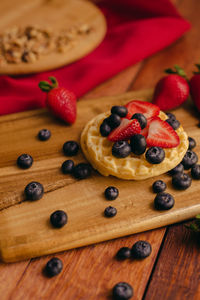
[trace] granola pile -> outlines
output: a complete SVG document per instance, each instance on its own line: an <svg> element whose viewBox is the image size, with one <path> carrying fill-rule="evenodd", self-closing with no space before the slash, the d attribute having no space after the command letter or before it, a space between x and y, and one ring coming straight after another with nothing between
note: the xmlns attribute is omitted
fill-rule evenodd
<svg viewBox="0 0 200 300"><path fill-rule="evenodd" d="M32 63L39 59L42 56L54 52L59 52L63 53L75 46L79 38L83 36L88 35L91 31L91 27L86 24L81 24L81 25L68 28L55 33L51 29L36 27L38 26L27 26L23 28L16 26L12 28L7 30L0 35L0 64L12 63L16 64L21 63Z"/></svg>

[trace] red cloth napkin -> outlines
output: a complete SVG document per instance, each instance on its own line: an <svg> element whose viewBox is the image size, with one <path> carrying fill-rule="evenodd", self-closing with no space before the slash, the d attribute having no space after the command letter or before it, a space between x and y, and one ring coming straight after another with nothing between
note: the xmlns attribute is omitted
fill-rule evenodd
<svg viewBox="0 0 200 300"><path fill-rule="evenodd" d="M0 76L0 114L6 114L31 109L42 107L45 105L45 96L38 87L39 80L45 80L50 76L54 76L58 79L60 86L64 86L73 91L79 97L103 81L111 77L123 69L147 57L169 45L177 39L186 31L190 28L189 23L181 17L169 0L103 0L98 3L107 20L108 30L105 38L101 45L88 55L80 60L67 66L54 70L33 75L16 77Z"/></svg>

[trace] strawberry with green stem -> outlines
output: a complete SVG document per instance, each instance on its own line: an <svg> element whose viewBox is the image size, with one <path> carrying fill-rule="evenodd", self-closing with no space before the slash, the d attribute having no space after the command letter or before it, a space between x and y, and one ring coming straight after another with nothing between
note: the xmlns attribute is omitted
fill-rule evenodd
<svg viewBox="0 0 200 300"><path fill-rule="evenodd" d="M56 78L51 76L50 78L49 76L50 83L46 81L40 81L39 86L42 91L47 93L46 104L46 105L51 112L57 117L63 120L67 123L69 124L73 124L75 122L76 118L76 98L75 94L71 91L70 91L63 87L59 87Z"/></svg>
<svg viewBox="0 0 200 300"><path fill-rule="evenodd" d="M154 93L152 102L160 107L160 109L165 110L163 111L173 109L179 106L187 100L189 95L189 87L187 79L184 70L177 65L176 65L174 66L175 70L171 69L166 69L165 72L170 75L168 75L160 79L156 85Z"/></svg>

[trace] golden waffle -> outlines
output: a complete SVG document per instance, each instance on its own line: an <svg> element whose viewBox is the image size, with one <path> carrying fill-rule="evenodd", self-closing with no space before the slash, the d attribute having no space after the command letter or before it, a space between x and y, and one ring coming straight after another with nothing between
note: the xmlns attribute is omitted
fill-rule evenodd
<svg viewBox="0 0 200 300"><path fill-rule="evenodd" d="M113 143L106 138L101 136L99 129L101 124L104 119L110 115L110 111L106 113L103 113L97 116L87 123L81 135L81 144L82 150L86 158L90 162L94 169L98 170L98 172L105 176L113 175L114 176L122 179L135 180L140 180L148 178L162 174L170 170L178 165L182 160L188 148L188 137L186 133L181 126L176 130L177 134L178 134L180 139L180 143L178 147L165 149L165 159L159 164L150 164L146 159L144 154L137 156L132 153L126 158L117 158L112 155L112 147ZM164 120L168 118L164 112L160 112L159 117Z"/></svg>

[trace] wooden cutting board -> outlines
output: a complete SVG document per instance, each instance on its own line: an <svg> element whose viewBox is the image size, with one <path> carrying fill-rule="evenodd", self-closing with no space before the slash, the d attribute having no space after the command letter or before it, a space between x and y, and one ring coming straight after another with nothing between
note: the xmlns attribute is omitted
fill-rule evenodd
<svg viewBox="0 0 200 300"><path fill-rule="evenodd" d="M200 212L199 194L200 190L199 182L194 180L191 187L185 191L177 191L172 188L170 176L164 175L142 181L132 181L120 180L113 177L103 177L94 171L92 177L79 182L69 175L63 175L60 170L61 163L67 159L62 152L62 144L68 140L79 140L81 131L88 120L100 113L109 109L112 105L122 104L131 99L150 99L152 91L138 91L116 96L106 97L98 99L83 100L78 102L78 118L76 124L72 126L67 126L53 117L44 109L4 116L0 118L0 138L1 142L0 153L0 197L1 209L6 206L14 205L0 211L0 259L6 262L16 261L69 249L103 241L155 228L184 220L193 217ZM154 194L152 193L151 186L156 179L163 179L167 184L167 192L172 193L175 199L175 205L171 210L164 212L156 211L153 207ZM200 129L196 126L197 120L190 104L175 111L177 117L183 125L189 136L193 137L199 141ZM23 189L32 180L41 182L44 186L45 194L42 199L34 202L24 202L13 205L24 200ZM49 215L58 208L67 212L69 219L68 224L61 229L53 229L49 222ZM30 153L34 159L33 166L27 170L21 170L16 165L16 158L23 153ZM108 185L113 185L119 188L119 197L114 201L107 201L102 194ZM52 135L50 141L42 142L36 138L38 131L43 128L51 129ZM104 209L111 204L117 208L118 213L114 218L108 219L103 216ZM85 160L80 152L74 159L76 163ZM200 151L199 144L195 150L199 155Z"/></svg>
<svg viewBox="0 0 200 300"><path fill-rule="evenodd" d="M16 74L14 75L33 73L55 69L75 61L86 55L98 46L105 36L106 30L106 22L104 16L98 8L90 2L85 0L25 0L11 0L7 1L0 1L0 34L6 30L11 29L15 26L19 26L23 28L26 26L37 26L40 28L49 28L54 32L59 32L64 29L67 29L75 25L86 24L92 29L90 33L78 39L76 44L63 53L55 52L45 55L33 63L24 63L24 62L16 64L12 63L4 65L0 63L0 74Z"/></svg>

